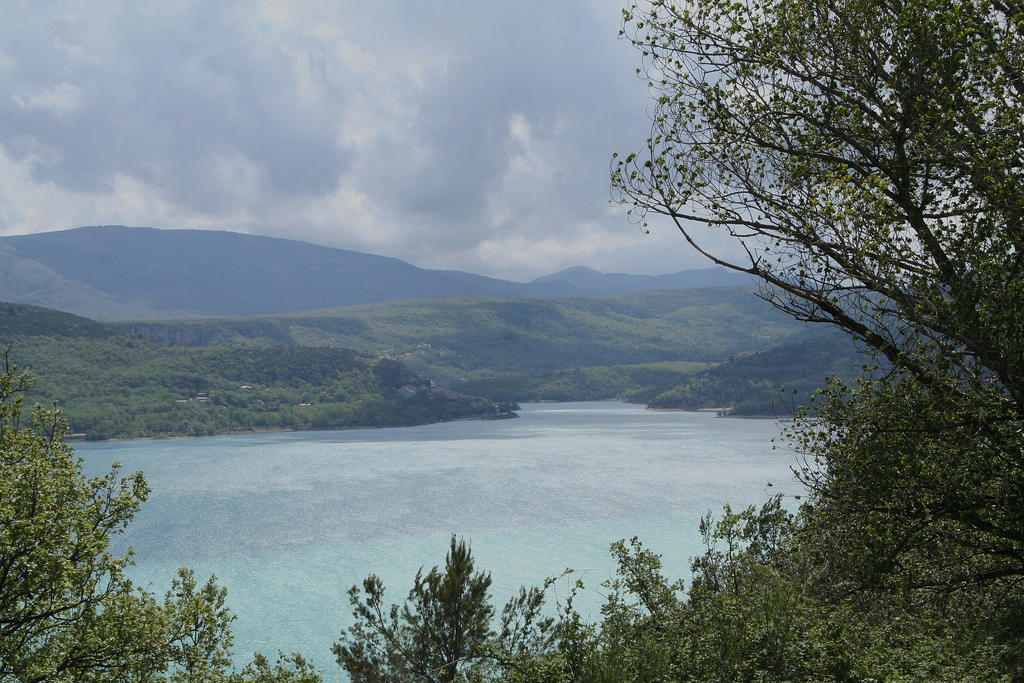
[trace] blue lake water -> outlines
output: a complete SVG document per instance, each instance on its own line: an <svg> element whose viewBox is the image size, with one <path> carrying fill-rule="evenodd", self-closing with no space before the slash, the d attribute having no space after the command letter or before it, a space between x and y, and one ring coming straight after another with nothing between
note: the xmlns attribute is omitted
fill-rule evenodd
<svg viewBox="0 0 1024 683"><path fill-rule="evenodd" d="M702 550L696 523L705 512L763 502L773 493L798 493L789 469L793 455L771 443L780 430L773 420L719 419L708 413L660 412L615 402L524 405L517 420L455 422L411 428L261 434L77 445L87 474L100 474L119 460L125 473L143 470L154 491L115 549L135 548L137 563L132 577L162 596L179 566L192 567L201 581L212 572L229 591L229 603L235 615L235 651L242 661L252 652L300 651L321 666L328 681L343 679L329 648L351 619L346 590L374 571L384 580L394 601L405 597L417 568L442 563L452 532L470 540L478 568L492 571L494 600L500 607L521 584L535 585L571 566L590 587L577 604L596 613L602 601L600 583L615 572L607 546L614 540L636 536L662 555L669 577L686 576L689 558Z"/></svg>

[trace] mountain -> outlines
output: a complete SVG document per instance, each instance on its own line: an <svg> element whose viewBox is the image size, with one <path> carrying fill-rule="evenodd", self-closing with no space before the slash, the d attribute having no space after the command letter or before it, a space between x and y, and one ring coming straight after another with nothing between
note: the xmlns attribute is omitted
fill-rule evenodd
<svg viewBox="0 0 1024 683"><path fill-rule="evenodd" d="M459 297L569 297L736 283L734 276L715 271L687 271L667 276L606 275L585 269L571 269L524 284L457 271L423 269L394 258L320 246L292 240L207 230L161 230L139 227L97 226L0 238L0 295L4 300L69 311L100 320L173 319L263 315L382 302Z"/></svg>
<svg viewBox="0 0 1024 683"><path fill-rule="evenodd" d="M6 266L4 300L47 306L104 319L210 317L266 314L382 301L466 295L509 296L514 283L458 272L424 270L396 259L324 247L296 241L217 231L171 230L102 226L2 238L0 244Z"/></svg>

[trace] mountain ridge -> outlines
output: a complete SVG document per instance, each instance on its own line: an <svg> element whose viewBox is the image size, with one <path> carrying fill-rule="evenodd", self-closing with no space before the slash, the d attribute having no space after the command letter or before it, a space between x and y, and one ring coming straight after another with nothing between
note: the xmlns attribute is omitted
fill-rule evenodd
<svg viewBox="0 0 1024 683"><path fill-rule="evenodd" d="M658 276L604 274L578 266L522 284L461 271L424 269L392 257L321 246L295 240L216 230L184 230L118 226L87 226L68 230L0 237L0 284L6 301L54 308L101 320L178 319L264 315L417 299L484 297L522 297L555 298L597 296L641 291L739 283L734 275L709 269Z"/></svg>

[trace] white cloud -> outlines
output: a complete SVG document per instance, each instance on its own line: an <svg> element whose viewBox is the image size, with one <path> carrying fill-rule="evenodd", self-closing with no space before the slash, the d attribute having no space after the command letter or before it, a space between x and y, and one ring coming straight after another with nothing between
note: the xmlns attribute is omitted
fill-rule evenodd
<svg viewBox="0 0 1024 683"><path fill-rule="evenodd" d="M83 94L82 89L65 81L44 88L12 95L12 99L21 108L31 110L41 110L61 116L73 113L80 108L83 100Z"/></svg>
<svg viewBox="0 0 1024 683"><path fill-rule="evenodd" d="M633 74L638 57L617 36L619 11L617 3L526 0L485 3L328 0L200 3L178 0L156 3L62 3L60 7L14 0L0 26L0 91L10 93L0 104L0 235L101 223L236 229L391 255L425 266L462 269L523 279L573 265L638 272L665 272L703 263L690 257L671 230L646 238L608 203L608 160L612 152L633 149L645 139L647 92Z"/></svg>

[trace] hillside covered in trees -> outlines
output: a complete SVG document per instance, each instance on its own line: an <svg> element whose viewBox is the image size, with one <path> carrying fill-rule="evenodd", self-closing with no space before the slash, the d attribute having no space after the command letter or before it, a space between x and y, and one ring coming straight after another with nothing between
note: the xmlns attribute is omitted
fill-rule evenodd
<svg viewBox="0 0 1024 683"><path fill-rule="evenodd" d="M345 346L393 358L428 377L466 393L508 402L620 399L665 408L737 407L740 414L769 414L791 412L794 406L778 403L780 386L806 395L823 385L825 374L853 377L867 361L845 337L807 329L769 307L749 286L648 292L582 299L466 299L388 303L263 318L118 323L119 328L140 337L196 346L235 344L258 346ZM722 369L708 369L723 362Z"/></svg>
<svg viewBox="0 0 1024 683"><path fill-rule="evenodd" d="M646 292L585 299L465 299L387 303L281 316L183 321L104 323L34 307L6 304L0 312L0 340L15 343L13 359L37 371L40 398L60 401L72 423L72 433L93 439L130 436L193 435L260 429L291 429L410 424L474 415L503 414L515 402L618 399L675 409L730 408L741 414L771 415L791 412L797 402L779 400L781 386L805 396L822 385L825 371L851 378L866 361L844 338L810 332L774 310L745 287Z"/></svg>
<svg viewBox="0 0 1024 683"><path fill-rule="evenodd" d="M803 327L755 297L750 286L660 291L574 299L488 298L404 301L257 318L117 323L126 332L145 338L195 346L237 344L266 346L287 345L348 347L376 355L386 355L439 382L447 384L511 373L524 374L576 367L637 364L672 360L718 362L733 354L762 350L800 334Z"/></svg>
<svg viewBox="0 0 1024 683"><path fill-rule="evenodd" d="M133 338L117 328L61 312L19 305L0 304L0 339L9 344L8 359L20 367L31 368L39 380L32 398L45 403L58 402L71 423L71 433L89 439L193 435L261 429L318 429L419 424L468 417L493 417L510 415L508 407L433 385L397 362L345 349L292 347L185 347Z"/></svg>

